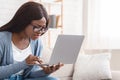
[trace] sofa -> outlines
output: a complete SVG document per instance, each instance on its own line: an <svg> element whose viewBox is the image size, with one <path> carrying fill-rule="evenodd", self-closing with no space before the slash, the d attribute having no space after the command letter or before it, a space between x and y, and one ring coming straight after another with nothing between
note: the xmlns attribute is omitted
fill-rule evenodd
<svg viewBox="0 0 120 80"><path fill-rule="evenodd" d="M74 67L73 65L65 65L64 67L52 74L52 76L59 77L60 80L72 80L72 77L74 72L73 68L74 70L73 66ZM112 73L112 80L120 80L120 71L111 71Z"/></svg>
<svg viewBox="0 0 120 80"><path fill-rule="evenodd" d="M64 66L60 68L60 69L50 75L53 76L57 77L61 80L73 80L74 69L75 65L73 64L64 64ZM50 58L51 54L52 49L51 51L51 49L45 49L44 48L42 57L45 62L48 62ZM112 70L111 68L112 80L120 80L120 71L118 70ZM108 80L108 79L107 78L107 80Z"/></svg>

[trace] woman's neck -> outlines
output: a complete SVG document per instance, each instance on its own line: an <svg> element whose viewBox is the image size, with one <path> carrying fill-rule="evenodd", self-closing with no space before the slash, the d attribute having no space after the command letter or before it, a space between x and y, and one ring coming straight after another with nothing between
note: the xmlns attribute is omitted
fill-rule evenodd
<svg viewBox="0 0 120 80"><path fill-rule="evenodd" d="M24 49L28 47L30 42L30 39L27 37L22 33L12 33L12 41L16 47L18 47L20 49Z"/></svg>

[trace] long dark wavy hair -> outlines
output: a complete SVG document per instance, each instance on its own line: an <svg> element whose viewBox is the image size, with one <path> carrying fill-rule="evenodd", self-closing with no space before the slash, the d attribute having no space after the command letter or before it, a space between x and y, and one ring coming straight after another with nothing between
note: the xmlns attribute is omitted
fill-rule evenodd
<svg viewBox="0 0 120 80"><path fill-rule="evenodd" d="M12 19L6 24L1 27L0 26L0 31L8 31L14 33L18 33L24 30L32 21L33 20L38 20L42 18L43 17L45 17L46 21L46 28L48 28L48 15L46 10L43 5L35 2L27 2L23 4L18 10Z"/></svg>

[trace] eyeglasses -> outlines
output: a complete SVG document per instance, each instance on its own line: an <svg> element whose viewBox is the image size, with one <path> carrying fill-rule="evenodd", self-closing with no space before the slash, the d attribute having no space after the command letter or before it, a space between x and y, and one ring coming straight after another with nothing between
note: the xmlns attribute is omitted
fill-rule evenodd
<svg viewBox="0 0 120 80"><path fill-rule="evenodd" d="M41 35L45 33L48 29L49 28L40 26L39 27L32 24L31 24L33 27L33 31L36 32L40 32Z"/></svg>

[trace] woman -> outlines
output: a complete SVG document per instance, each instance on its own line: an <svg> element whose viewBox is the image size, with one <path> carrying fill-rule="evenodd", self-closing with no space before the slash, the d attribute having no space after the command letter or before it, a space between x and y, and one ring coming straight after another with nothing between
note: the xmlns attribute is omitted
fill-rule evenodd
<svg viewBox="0 0 120 80"><path fill-rule="evenodd" d="M48 27L48 15L45 9L41 4L33 2L28 2L24 4L18 9L18 10L12 20L0 28L0 80L6 79L15 80L21 80L26 79L33 80L33 78L36 80L57 80L57 78L51 77L50 78L49 74L59 69L59 68L64 65L59 63L57 65L47 66L36 66L33 64L41 64L42 62L42 61L39 57L41 54L42 45L41 40L37 39L40 37L38 36L41 36L47 31Z"/></svg>

